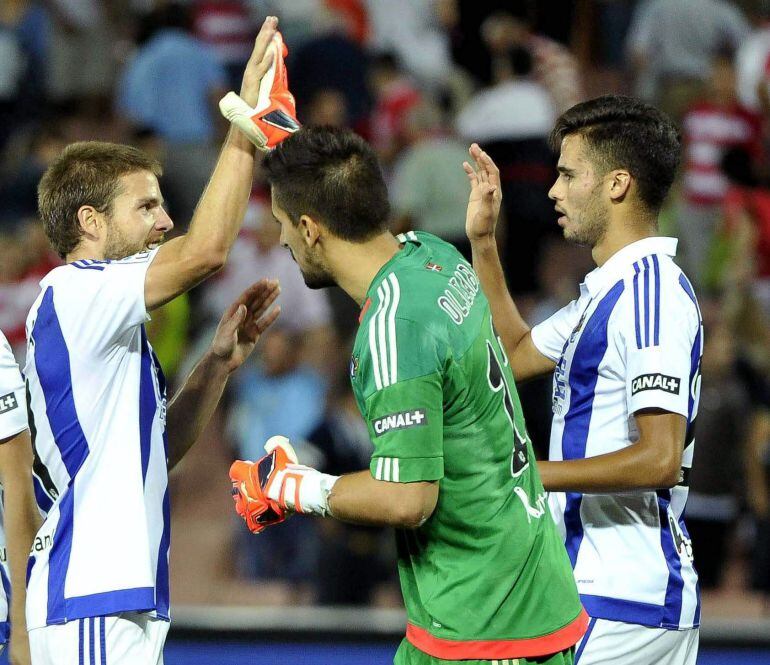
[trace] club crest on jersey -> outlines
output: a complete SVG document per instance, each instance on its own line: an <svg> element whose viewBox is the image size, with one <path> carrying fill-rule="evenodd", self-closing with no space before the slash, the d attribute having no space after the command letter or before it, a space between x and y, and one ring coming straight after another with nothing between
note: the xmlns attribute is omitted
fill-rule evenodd
<svg viewBox="0 0 770 665"><path fill-rule="evenodd" d="M372 421L372 425L375 432L375 436L380 436L389 431L399 430L423 425L427 424L427 417L424 409L416 409L412 410L400 412L387 415Z"/></svg>
<svg viewBox="0 0 770 665"><path fill-rule="evenodd" d="M8 412L17 408L18 404L16 397L14 393L10 393L0 397L0 414Z"/></svg>
<svg viewBox="0 0 770 665"><path fill-rule="evenodd" d="M632 382L632 396L642 391L649 390L661 390L675 395L679 393L681 380L677 378L657 373L645 374L635 378Z"/></svg>
<svg viewBox="0 0 770 665"><path fill-rule="evenodd" d="M582 328L585 321L586 316L586 312L584 311L578 323L572 332L570 336L570 343L574 342L576 336Z"/></svg>
<svg viewBox="0 0 770 665"><path fill-rule="evenodd" d="M349 369L351 379L355 378L358 372L359 366L359 356L352 355L351 357Z"/></svg>
<svg viewBox="0 0 770 665"><path fill-rule="evenodd" d="M432 262L428 262L425 264L425 268L430 271L439 272L443 270L443 266L436 264Z"/></svg>

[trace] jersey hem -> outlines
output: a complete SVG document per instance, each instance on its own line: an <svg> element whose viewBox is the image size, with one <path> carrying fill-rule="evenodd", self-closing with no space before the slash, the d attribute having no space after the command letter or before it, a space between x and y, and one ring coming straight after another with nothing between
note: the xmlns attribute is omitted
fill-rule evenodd
<svg viewBox="0 0 770 665"><path fill-rule="evenodd" d="M582 606L579 615L565 626L549 634L533 638L498 640L453 640L436 637L424 628L408 623L405 638L415 647L433 657L448 660L466 660L470 659L483 660L538 657L545 656L560 652L575 645L586 632L590 618Z"/></svg>
<svg viewBox="0 0 770 665"><path fill-rule="evenodd" d="M605 620L668 630L685 630L696 629L700 627L700 621L675 624L664 620L666 606L609 597L584 594L580 594L580 599L590 617Z"/></svg>

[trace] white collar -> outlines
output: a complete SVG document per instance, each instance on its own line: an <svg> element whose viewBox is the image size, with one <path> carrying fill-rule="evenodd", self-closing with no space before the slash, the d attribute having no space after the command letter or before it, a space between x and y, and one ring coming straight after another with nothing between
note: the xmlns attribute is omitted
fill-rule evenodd
<svg viewBox="0 0 770 665"><path fill-rule="evenodd" d="M591 297L595 297L606 287L619 279L632 263L651 254L663 254L673 257L676 253L678 239L669 237L649 237L637 241L623 247L614 254L601 266L587 274L581 288L587 290Z"/></svg>

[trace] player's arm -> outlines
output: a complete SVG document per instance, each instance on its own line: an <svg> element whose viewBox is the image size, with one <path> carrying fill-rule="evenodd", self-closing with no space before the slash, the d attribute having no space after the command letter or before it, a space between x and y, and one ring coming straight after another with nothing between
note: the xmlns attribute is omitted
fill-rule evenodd
<svg viewBox="0 0 770 665"><path fill-rule="evenodd" d="M375 480L368 470L341 476L333 486L328 498L328 502L331 516L346 522L375 526L390 526L402 528L417 528L423 525L432 514L438 501L439 487L436 481L428 481L404 483Z"/></svg>
<svg viewBox="0 0 770 665"><path fill-rule="evenodd" d="M656 409L651 409L635 413L639 436L638 441L626 448L615 452L583 459L537 462L544 488L548 491L570 491L586 493L610 493L627 491L671 488L680 482L682 457L684 447L687 422L685 416Z"/></svg>
<svg viewBox="0 0 770 665"><path fill-rule="evenodd" d="M168 441L168 467L173 469L199 437L208 423L220 399L229 377L250 355L260 336L276 319L280 311L279 306L268 311L279 293L279 286L276 280L262 280L249 288L225 312L218 326L210 347L192 371L169 405L167 419Z"/></svg>
<svg viewBox="0 0 770 665"><path fill-rule="evenodd" d="M466 232L472 247L473 265L489 303L496 330L500 336L516 380L520 381L550 372L554 369L555 363L539 351L532 340L530 328L519 312L508 290L496 243L495 230L502 201L499 170L491 158L474 143L469 150L475 165L475 169L466 161L463 166L470 180L471 188L466 219Z"/></svg>
<svg viewBox="0 0 770 665"><path fill-rule="evenodd" d="M191 288L222 267L235 240L244 217L252 185L256 148L242 132L233 127L228 133L212 175L195 211L187 233L162 245L147 272L145 283L145 301L148 311L157 308ZM245 68L240 95L246 102L256 104L261 80L270 68L275 52L271 47L277 26L277 18L267 17L256 39L253 51Z"/></svg>
<svg viewBox="0 0 770 665"><path fill-rule="evenodd" d="M0 480L4 493L4 523L6 534L7 559L9 564L11 588L11 600L9 615L11 624L10 663L30 663L25 614L27 563L35 535L41 522L34 495L32 472L33 457L29 432L25 429L20 433L0 441Z"/></svg>

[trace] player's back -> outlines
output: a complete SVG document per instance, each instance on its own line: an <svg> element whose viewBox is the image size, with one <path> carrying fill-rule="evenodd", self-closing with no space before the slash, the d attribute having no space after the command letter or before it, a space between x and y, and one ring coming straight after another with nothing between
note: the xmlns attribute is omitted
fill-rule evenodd
<svg viewBox="0 0 770 665"><path fill-rule="evenodd" d="M145 333L144 276L154 253L144 253L116 262L80 261L54 269L41 282L42 290L27 319L28 354L25 370L30 406L30 422L36 454L37 498L47 517L34 543L28 593L28 625L29 629L76 619L128 611L156 610L160 617L168 616L167 574L169 529L165 435L165 382Z"/></svg>
<svg viewBox="0 0 770 665"><path fill-rule="evenodd" d="M352 367L354 390L376 446L370 469L376 479L394 482L439 481L439 499L434 513L420 529L398 531L399 569L409 621L407 636L415 646L439 658L502 658L553 653L575 643L585 626L568 560L547 509L509 364L492 326L489 308L473 270L453 247L426 233L403 236L404 248L377 274L370 288L354 350Z"/></svg>

